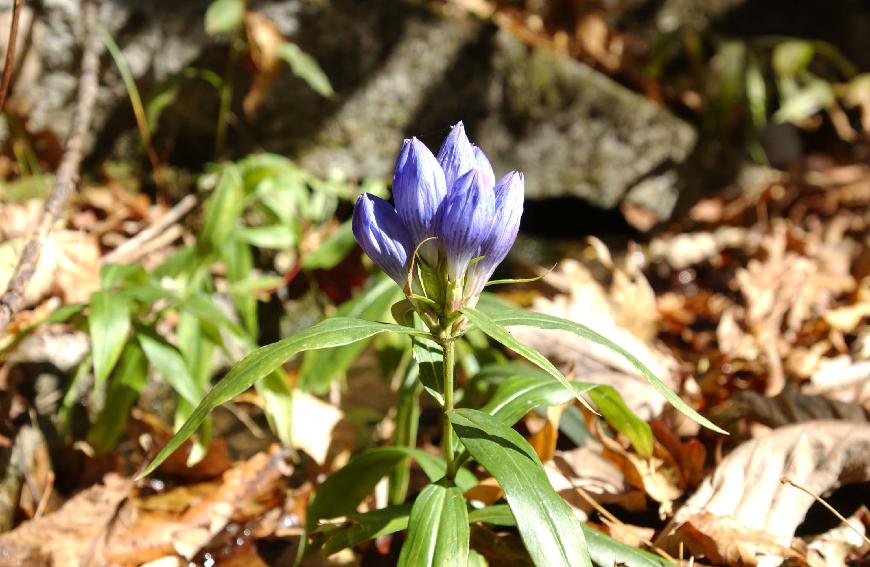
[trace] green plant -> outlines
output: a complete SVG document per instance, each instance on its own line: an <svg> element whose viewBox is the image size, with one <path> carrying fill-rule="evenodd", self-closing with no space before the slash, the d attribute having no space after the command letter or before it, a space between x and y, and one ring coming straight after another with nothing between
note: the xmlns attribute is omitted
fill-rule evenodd
<svg viewBox="0 0 870 567"><path fill-rule="evenodd" d="M143 390L153 370L179 395L174 420L177 427L186 420L210 387L215 353L220 350L230 360L255 350L259 333L257 294L284 283L276 272L260 274L254 267L257 250L279 250L294 257L301 271L334 267L354 247L348 224L336 224L334 217L339 202L353 198L358 189L339 179L323 179L313 176L287 158L261 153L234 163L219 164L201 178L201 189L209 192L203 207L202 227L194 244L181 248L150 272L137 265L106 264L101 271L101 289L93 294L87 304L65 306L41 324L66 321L90 334L91 353L82 361L61 403L60 420L68 431L72 407L90 390L89 407L94 418L86 440L100 453L112 449L124 431L129 410ZM291 399L288 378L277 368L256 385L274 431L285 444L291 444ZM190 460L201 459L210 436L210 420L202 422ZM317 248L308 252L301 246L305 235L314 231L326 234ZM217 301L218 289L231 301L226 307ZM7 351L39 326L23 331Z"/></svg>
<svg viewBox="0 0 870 567"><path fill-rule="evenodd" d="M810 127L816 125L818 116L826 114L840 136L846 140L853 140L857 135L845 113L848 109L859 108L865 125L870 119L870 81L867 74L859 74L856 68L835 46L823 41L774 36L762 36L746 40L716 40L709 47L712 56L705 61L705 46L696 35L678 31L661 37L654 49L647 70L648 76L686 86L706 96L698 105L702 113L704 130L713 135L725 135L735 132L747 138L749 150L756 161L765 162L766 158L758 142L758 136L769 123L789 123ZM688 84L682 72L669 70L669 66L682 57L691 64Z"/></svg>
<svg viewBox="0 0 870 567"><path fill-rule="evenodd" d="M614 389L569 380L538 351L517 341L507 328L518 325L570 332L611 349L629 361L678 410L711 430L722 431L686 404L629 352L586 326L556 317L517 309L481 291L515 239L522 207L523 176L513 171L496 184L487 158L467 141L461 123L453 128L437 159L417 140L406 140L398 161L393 186L396 208L373 195L360 195L354 211L353 232L360 245L400 288L404 296L389 309L395 322L382 322L360 317L382 317L387 304L395 298L384 283L375 284L369 293L342 307L343 312L296 334L256 350L241 360L202 400L176 434L141 473L150 474L206 421L212 411L278 370L294 355L328 350L334 362L309 354L303 366L342 368L357 356L361 343L383 336L406 337L406 352L399 363L401 416L393 446L367 449L317 487L307 510L306 533L297 558L321 546L329 553L379 535L408 529L398 565L463 565L480 560L470 548L469 522L515 523L533 563L543 566L611 565L615 559L637 565L663 565L664 561L602 537L590 537L566 502L554 490L534 449L511 426L530 409L575 399L588 406L587 394L610 425L629 439L639 454L649 456L653 448L651 428L634 416ZM490 401L481 407L462 406L455 374L457 346L478 344L480 333L535 365L503 377ZM440 459L413 447L416 402L424 390L440 405L444 416ZM493 475L504 492L508 507L470 510L463 494L478 481L467 465L473 461ZM358 505L381 479L391 476L390 507L367 514L354 514ZM407 459L415 459L431 481L410 506L404 503L407 493Z"/></svg>
<svg viewBox="0 0 870 567"><path fill-rule="evenodd" d="M213 0L205 14L205 31L211 35L226 35L230 37L229 51L224 75L220 87L220 109L218 115L215 145L215 155L222 153L225 143L228 119L233 97L233 84L239 56L245 52L251 52L257 73L252 91L258 93L268 87L277 71L276 65L280 60L287 64L294 74L307 83L312 90L325 97L331 97L334 93L329 80L315 59L303 51L294 43L283 38L273 24L260 15L247 10L246 0Z"/></svg>

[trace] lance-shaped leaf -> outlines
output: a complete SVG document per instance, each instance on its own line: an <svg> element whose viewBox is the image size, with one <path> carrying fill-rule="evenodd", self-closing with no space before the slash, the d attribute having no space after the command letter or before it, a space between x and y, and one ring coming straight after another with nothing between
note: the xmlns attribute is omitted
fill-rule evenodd
<svg viewBox="0 0 870 567"><path fill-rule="evenodd" d="M569 382L571 389L567 389L561 384L553 381L549 376L532 376L513 376L499 386L492 398L481 410L497 418L506 425L511 426L531 410L541 406L552 406L562 404L572 400L575 396L584 394L595 388L595 384L573 381Z"/></svg>
<svg viewBox="0 0 870 567"><path fill-rule="evenodd" d="M652 456L654 447L654 440L649 424L635 416L615 389L610 386L603 385L588 394L598 410L607 422L627 437L639 455L648 458Z"/></svg>
<svg viewBox="0 0 870 567"><path fill-rule="evenodd" d="M373 490L375 485L394 468L396 464L406 457L415 459L432 483L444 477L446 470L446 464L442 459L419 449L395 446L397 447L381 447L370 449L353 458L347 465L334 473L319 485L309 506L307 517L308 530L313 530L319 520L346 515L354 511L359 503ZM464 491L478 483L476 477L466 469L459 469L455 483Z"/></svg>
<svg viewBox="0 0 870 567"><path fill-rule="evenodd" d="M445 487L438 484L431 484L424 489L417 498L411 511L407 538L402 548L397 567L465 567L468 561L469 541L468 510L462 491L455 486Z"/></svg>
<svg viewBox="0 0 870 567"><path fill-rule="evenodd" d="M461 310L469 321L490 337L528 360L545 371L556 380L579 401L585 406L591 408L586 400L578 393L574 389L570 381L542 354L536 350L519 342L501 325L495 322L490 316L475 308L466 307Z"/></svg>
<svg viewBox="0 0 870 567"><path fill-rule="evenodd" d="M409 335L421 333L414 329L397 325L337 317L327 319L302 332L252 352L240 361L201 401L191 415L169 442L147 466L139 476L140 478L149 474L196 431L198 427L214 408L232 399L249 388L259 380L276 370L291 357L302 351L341 346L371 337L381 332L392 332Z"/></svg>
<svg viewBox="0 0 870 567"><path fill-rule="evenodd" d="M625 565L631 567L674 567L671 562L663 558L627 545L612 538L593 528L583 525L582 529L586 538L590 556L593 562L600 567L611 567L615 565ZM469 522L481 522L495 525L516 527L517 522L508 505L497 504L473 511L469 515Z"/></svg>
<svg viewBox="0 0 870 567"><path fill-rule="evenodd" d="M309 351L304 356L299 373L298 388L317 394L324 394L328 391L330 383L343 375L369 343L369 341L359 341L348 345L328 350ZM382 320L389 312L391 305L402 297L401 289L397 287L393 281L386 277L380 277L373 286L360 295L338 307L335 316L358 318L369 320Z"/></svg>
<svg viewBox="0 0 870 567"><path fill-rule="evenodd" d="M109 375L120 357L124 348L131 325L130 320L130 309L127 299L120 294L108 291L99 291L91 295L88 323L92 346L95 382L98 387L102 384Z"/></svg>
<svg viewBox="0 0 870 567"><path fill-rule="evenodd" d="M703 426L720 433L727 434L724 430L715 425L687 404L657 377L636 357L614 342L584 325L550 315L510 308L497 307L493 302L481 302L481 307L485 304L493 303L492 308L487 308L487 315L476 309L462 309L467 315L470 310L480 320L482 314L485 322L489 327L492 322L498 327L507 326L530 326L547 330L561 330L571 332L590 341L604 346L619 354L632 364L663 397L680 412ZM520 354L525 355L508 344L501 343ZM513 343L520 344L516 340L511 337ZM470 314L468 319L474 321ZM528 359L537 364L536 360Z"/></svg>
<svg viewBox="0 0 870 567"><path fill-rule="evenodd" d="M472 457L493 475L503 490L509 505L518 522L518 528L527 549L535 564L540 567L571 567L591 565L581 525L577 517L568 505L551 486L541 463L532 447L515 431L490 415L477 410L459 409L447 414L454 429Z"/></svg>
<svg viewBox="0 0 870 567"><path fill-rule="evenodd" d="M340 526L325 526L317 529L324 532L326 538L323 548L324 555L329 556L343 549L356 546L360 543L385 535L398 532L407 529L412 503L405 503L361 514L355 513L347 515L348 524Z"/></svg>

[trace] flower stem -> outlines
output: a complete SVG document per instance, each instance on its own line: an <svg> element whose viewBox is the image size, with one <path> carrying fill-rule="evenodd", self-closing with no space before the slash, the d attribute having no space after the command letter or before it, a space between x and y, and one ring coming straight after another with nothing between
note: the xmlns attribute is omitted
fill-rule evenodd
<svg viewBox="0 0 870 567"><path fill-rule="evenodd" d="M447 413L453 410L454 378L455 355L454 350L454 340L451 338L442 341L443 355L443 391L444 404L442 447L445 461L447 466L446 475L450 481L454 478L456 471L456 464L454 460L454 454L452 434L452 427L447 415Z"/></svg>

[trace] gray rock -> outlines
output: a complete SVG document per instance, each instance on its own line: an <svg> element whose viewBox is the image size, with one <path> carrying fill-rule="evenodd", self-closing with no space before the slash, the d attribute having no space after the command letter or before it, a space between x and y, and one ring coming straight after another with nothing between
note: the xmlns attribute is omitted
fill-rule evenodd
<svg viewBox="0 0 870 567"><path fill-rule="evenodd" d="M656 178L658 215L666 217L677 190L674 180L678 166L691 152L697 139L692 127L660 107L583 64L539 49L530 49L511 34L480 21L437 13L409 1L386 2L274 0L250 3L252 8L268 15L283 33L320 61L338 94L330 100L320 97L289 72L281 74L254 119L246 120L239 105L251 78L239 71L228 145L238 156L258 149L296 156L304 165L322 174L337 169L352 177L388 177L402 139L416 134L435 150L451 124L463 119L473 139L488 152L498 173L517 168L525 172L529 199L573 195L605 208L615 207L627 192L650 177ZM120 45L146 99L162 81L188 66L208 67L222 74L226 56L226 38L208 38L203 31L203 15L209 0L169 1L103 0L100 19ZM35 43L29 53L41 70L16 86L15 95L33 102L29 124L50 128L63 137L68 127L76 85L80 18L78 0L48 0L34 19ZM157 138L158 152L176 163L197 166L212 158L218 94L202 81L185 81L177 100L163 113ZM97 105L93 151L96 158L139 151L127 94L111 59L104 56L103 88Z"/></svg>

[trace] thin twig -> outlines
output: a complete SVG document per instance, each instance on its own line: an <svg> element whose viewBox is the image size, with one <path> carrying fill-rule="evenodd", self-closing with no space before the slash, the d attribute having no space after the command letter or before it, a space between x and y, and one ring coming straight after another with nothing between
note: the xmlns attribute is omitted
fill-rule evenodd
<svg viewBox="0 0 870 567"><path fill-rule="evenodd" d="M130 253L137 250L147 242L158 236L190 212L195 206L197 202L197 198L193 195L187 195L182 199L169 211L150 226L141 231L104 256L100 262L105 263L116 262L125 260Z"/></svg>
<svg viewBox="0 0 870 567"><path fill-rule="evenodd" d="M842 522L862 538L864 542L870 545L870 539L850 522L834 508L823 499L806 488L798 484L786 477L781 477L780 482L794 487L810 496L829 511Z"/></svg>
<svg viewBox="0 0 870 567"><path fill-rule="evenodd" d="M100 39L96 34L86 34L84 44L77 103L71 129L65 145L64 152L51 190L45 201L38 225L32 237L25 247L6 290L0 298L0 333L4 332L14 314L23 307L26 288L36 270L44 243L57 220L61 217L78 180L78 171L83 152L83 139L88 129L98 88L99 52ZM95 20L97 12L94 0L83 0L84 17L89 20Z"/></svg>
<svg viewBox="0 0 870 567"><path fill-rule="evenodd" d="M614 515L598 503L586 490L579 486L569 479L574 490L595 510L604 517L613 523L631 532L645 545L669 561L673 562L676 560L665 551L656 545L650 540L644 537L634 530L632 526L629 526L620 520Z"/></svg>
<svg viewBox="0 0 870 567"><path fill-rule="evenodd" d="M12 78L14 68L17 43L18 26L22 4L22 0L14 0L8 43L2 77L0 81L0 112L4 109L5 103Z"/></svg>

